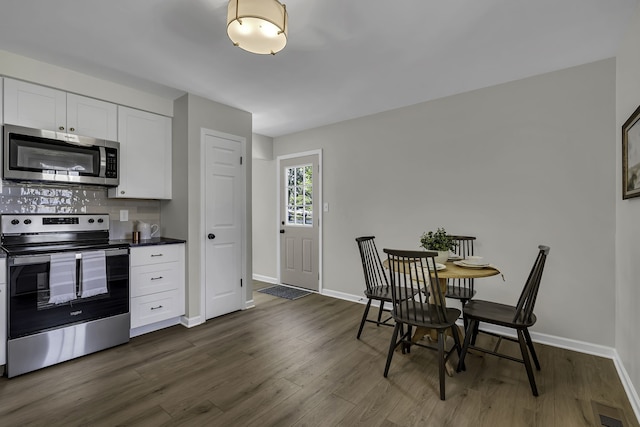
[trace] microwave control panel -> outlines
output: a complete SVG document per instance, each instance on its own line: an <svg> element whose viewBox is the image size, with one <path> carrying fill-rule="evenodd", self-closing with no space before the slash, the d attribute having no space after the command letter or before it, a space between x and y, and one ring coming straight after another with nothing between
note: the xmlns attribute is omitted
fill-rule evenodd
<svg viewBox="0 0 640 427"><path fill-rule="evenodd" d="M106 154L106 163L105 178L118 178L118 169L117 150L113 148L108 148L108 146L105 150Z"/></svg>

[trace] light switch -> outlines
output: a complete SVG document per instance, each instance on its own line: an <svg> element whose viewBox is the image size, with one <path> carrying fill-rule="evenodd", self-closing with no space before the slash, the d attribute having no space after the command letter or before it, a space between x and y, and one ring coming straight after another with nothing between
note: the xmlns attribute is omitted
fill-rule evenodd
<svg viewBox="0 0 640 427"><path fill-rule="evenodd" d="M128 210L120 210L120 221L124 222L128 221Z"/></svg>
<svg viewBox="0 0 640 427"><path fill-rule="evenodd" d="M326 201L323 205L323 211L325 212L329 212L329 203L327 202Z"/></svg>

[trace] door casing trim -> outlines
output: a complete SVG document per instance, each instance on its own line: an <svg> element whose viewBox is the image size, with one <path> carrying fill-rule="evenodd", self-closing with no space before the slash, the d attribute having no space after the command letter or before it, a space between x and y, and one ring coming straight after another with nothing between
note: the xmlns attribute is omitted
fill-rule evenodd
<svg viewBox="0 0 640 427"><path fill-rule="evenodd" d="M247 202L246 197L247 193L246 160L246 138L236 135L226 133L206 128L201 128L200 139L200 222L199 226L200 232L200 314L202 322L206 322L206 277L205 273L206 259L206 245L205 236L206 232L205 225L206 210L204 181L206 177L205 172L205 146L204 139L205 135L209 135L238 142L241 144L241 154L243 158L241 180L242 200L241 207L242 215L241 222L242 226L241 235L241 279L244 283L240 293L241 299L239 306L243 309L247 308L247 299L246 290L249 285L247 278L249 275L247 270L246 259L247 244L246 240L247 226Z"/></svg>
<svg viewBox="0 0 640 427"><path fill-rule="evenodd" d="M282 285L281 276L281 249L280 228L281 208L280 204L281 196L281 161L305 156L318 155L318 168L319 182L317 185L314 177L314 187L318 187L318 198L317 217L319 221L318 234L318 293L323 294L323 227L323 197L322 178L323 174L322 149L317 149L308 151L281 155L277 156L277 191L276 195L277 201L277 220L275 232L277 244L277 282Z"/></svg>

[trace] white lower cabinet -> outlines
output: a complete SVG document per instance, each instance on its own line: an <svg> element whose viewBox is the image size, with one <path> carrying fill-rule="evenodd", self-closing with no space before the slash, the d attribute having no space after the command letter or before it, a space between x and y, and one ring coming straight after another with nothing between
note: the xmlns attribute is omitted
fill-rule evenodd
<svg viewBox="0 0 640 427"><path fill-rule="evenodd" d="M185 244L167 244L131 248L130 267L131 301L131 329L148 326L184 315L185 311Z"/></svg>
<svg viewBox="0 0 640 427"><path fill-rule="evenodd" d="M0 258L0 365L6 365L6 355L7 333L7 325L6 321L7 317L7 303L6 280L6 258Z"/></svg>

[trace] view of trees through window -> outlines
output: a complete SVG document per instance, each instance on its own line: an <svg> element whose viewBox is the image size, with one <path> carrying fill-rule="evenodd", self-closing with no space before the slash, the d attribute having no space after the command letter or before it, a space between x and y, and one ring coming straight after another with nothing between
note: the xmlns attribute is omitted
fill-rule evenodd
<svg viewBox="0 0 640 427"><path fill-rule="evenodd" d="M286 186L285 190L287 195L287 221L288 225L312 225L313 221L313 211L312 207L313 201L313 170L312 165L303 165L301 166L291 167L286 169Z"/></svg>

